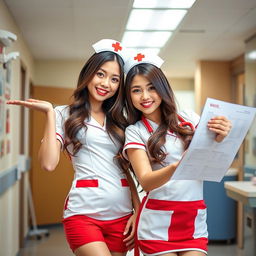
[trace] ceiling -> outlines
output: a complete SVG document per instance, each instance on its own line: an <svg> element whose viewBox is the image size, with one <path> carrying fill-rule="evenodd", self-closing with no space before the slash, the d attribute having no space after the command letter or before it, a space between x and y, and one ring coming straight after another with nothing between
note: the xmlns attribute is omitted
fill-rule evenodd
<svg viewBox="0 0 256 256"><path fill-rule="evenodd" d="M80 59L87 59L93 52L91 45L97 41L104 38L112 38L121 41L125 27L133 2L132 0L4 0L22 33L35 59L63 59L68 60ZM163 69L169 77L194 77L195 68L197 60L231 60L244 53L245 47L244 41L256 33L256 0L197 0L185 17L173 35L159 54L165 61Z"/></svg>

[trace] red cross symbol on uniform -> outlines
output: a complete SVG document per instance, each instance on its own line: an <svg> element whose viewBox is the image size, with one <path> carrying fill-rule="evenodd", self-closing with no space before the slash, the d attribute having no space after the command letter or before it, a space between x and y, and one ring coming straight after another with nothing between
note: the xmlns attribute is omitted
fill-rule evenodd
<svg viewBox="0 0 256 256"><path fill-rule="evenodd" d="M134 60L138 60L139 61L137 62L142 61L143 57L144 59L145 57L146 56L140 53L138 53L137 56L134 57Z"/></svg>
<svg viewBox="0 0 256 256"><path fill-rule="evenodd" d="M121 47L119 42L114 43L116 44L113 43L112 46L114 49L114 51L118 52L118 50L122 50L122 47Z"/></svg>

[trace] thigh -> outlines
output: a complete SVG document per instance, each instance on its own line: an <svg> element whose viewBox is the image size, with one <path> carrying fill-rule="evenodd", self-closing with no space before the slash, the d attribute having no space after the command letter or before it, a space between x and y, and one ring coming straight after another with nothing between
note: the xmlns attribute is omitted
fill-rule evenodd
<svg viewBox="0 0 256 256"><path fill-rule="evenodd" d="M111 252L111 255L114 256L126 256L127 253Z"/></svg>
<svg viewBox="0 0 256 256"><path fill-rule="evenodd" d="M74 254L77 256L111 256L111 255L107 246L104 242L92 242L81 246L74 251Z"/></svg>
<svg viewBox="0 0 256 256"><path fill-rule="evenodd" d="M94 219L91 219L85 216L76 215L68 218L63 221L66 238L69 244L69 245L73 252L84 245L95 242L103 242L105 246L105 240L101 230L100 225L97 224Z"/></svg>
<svg viewBox="0 0 256 256"><path fill-rule="evenodd" d="M165 254L161 254L161 256L177 256L179 254L175 253L169 253Z"/></svg>
<svg viewBox="0 0 256 256"><path fill-rule="evenodd" d="M180 251L179 256L206 256L206 254L202 252L198 251L187 251L183 252L181 252Z"/></svg>

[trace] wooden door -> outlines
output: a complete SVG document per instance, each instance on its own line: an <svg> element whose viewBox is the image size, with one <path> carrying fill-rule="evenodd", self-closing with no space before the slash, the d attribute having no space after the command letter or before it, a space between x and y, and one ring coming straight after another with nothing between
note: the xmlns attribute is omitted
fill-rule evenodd
<svg viewBox="0 0 256 256"><path fill-rule="evenodd" d="M32 111L31 116L31 159L32 157L31 163L32 167L30 179L31 179L31 185L36 215L37 223L38 225L42 225L60 223L62 219L64 201L70 188L73 177L73 170L70 159L62 153L61 156L60 161L56 169L52 172L48 172L41 169L38 159L38 151L43 134L45 121L45 115L36 111ZM33 98L44 100L48 101L55 105L64 105L69 104L73 89L60 88L46 87L34 86L31 93Z"/></svg>

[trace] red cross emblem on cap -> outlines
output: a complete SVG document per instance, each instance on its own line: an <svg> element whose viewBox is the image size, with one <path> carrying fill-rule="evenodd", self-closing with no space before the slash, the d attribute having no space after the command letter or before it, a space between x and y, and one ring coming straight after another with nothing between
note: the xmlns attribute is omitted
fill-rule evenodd
<svg viewBox="0 0 256 256"><path fill-rule="evenodd" d="M113 42L112 46L114 49L114 51L118 52L120 50L121 52L122 48L123 47L121 47L119 42L117 42L114 44Z"/></svg>
<svg viewBox="0 0 256 256"><path fill-rule="evenodd" d="M139 61L137 62L142 61L143 57L144 59L145 57L146 56L140 53L138 53L137 56L134 57L134 60L138 60Z"/></svg>

